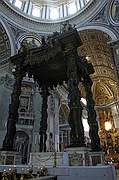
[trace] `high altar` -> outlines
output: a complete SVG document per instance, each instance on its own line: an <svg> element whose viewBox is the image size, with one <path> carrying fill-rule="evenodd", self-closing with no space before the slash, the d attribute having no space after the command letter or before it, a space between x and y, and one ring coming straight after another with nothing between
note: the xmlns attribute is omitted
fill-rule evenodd
<svg viewBox="0 0 119 180"><path fill-rule="evenodd" d="M101 151L99 138L98 133L98 125L96 119L96 113L94 108L94 104L92 92L91 93L92 81L89 75L94 73L94 69L91 63L88 63L85 58L81 57L77 54L77 48L82 45L80 37L76 29L71 27L70 25L67 25L62 31L61 33L56 32L51 36L47 37L47 42L43 36L42 40L42 44L39 48L31 49L26 48L25 44L21 44L21 49L19 53L11 57L11 61L16 67L14 73L15 81L12 94L11 95L11 102L9 106L9 114L7 124L7 130L5 138L3 142L2 151L13 151L13 147L14 139L16 132L16 123L18 119L19 95L20 97L22 79L28 74L29 77L33 77L38 84L42 98L42 105L40 125L39 133L40 137L40 152L46 152L46 143L47 137L46 133L47 129L47 100L49 93L49 89L52 89L58 85L62 85L64 81L67 85L69 94L68 97L68 101L70 110L69 119L69 124L71 128L71 141L68 149L73 148L81 147L85 147L84 134L84 130L81 118L82 116L82 106L80 102L81 98L81 93L78 87L80 81L82 83L86 92L87 109L88 117L88 123L90 128L89 133L91 141L91 151L96 152Z"/></svg>

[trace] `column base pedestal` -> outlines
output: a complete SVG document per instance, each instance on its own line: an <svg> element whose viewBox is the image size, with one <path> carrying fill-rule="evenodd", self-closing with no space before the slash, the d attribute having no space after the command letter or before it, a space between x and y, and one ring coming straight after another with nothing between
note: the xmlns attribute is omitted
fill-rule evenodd
<svg viewBox="0 0 119 180"><path fill-rule="evenodd" d="M71 166L89 166L90 164L89 153L90 149L87 147L69 147L65 149L66 153L67 153L67 157L68 165Z"/></svg>
<svg viewBox="0 0 119 180"><path fill-rule="evenodd" d="M105 153L101 151L97 152L99 151L95 152L89 152L90 165L93 166L97 166L95 165L100 164L104 165L104 155Z"/></svg>
<svg viewBox="0 0 119 180"><path fill-rule="evenodd" d="M41 166L42 165L48 166L48 165L56 167L57 166L96 166L98 164L104 164L104 153L102 152L91 152L91 149L87 147L69 147L64 149L64 152L40 152L30 153L30 157L29 164Z"/></svg>

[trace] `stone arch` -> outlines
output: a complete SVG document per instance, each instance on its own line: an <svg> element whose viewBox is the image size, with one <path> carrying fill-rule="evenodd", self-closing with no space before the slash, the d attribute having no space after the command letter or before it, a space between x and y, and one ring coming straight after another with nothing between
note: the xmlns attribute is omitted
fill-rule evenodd
<svg viewBox="0 0 119 180"><path fill-rule="evenodd" d="M32 49L33 48L37 48L41 46L42 41L42 37L35 34L28 33L24 33L18 37L16 41L17 51L19 52L21 47L21 43L27 43L26 47L27 45L27 48Z"/></svg>
<svg viewBox="0 0 119 180"><path fill-rule="evenodd" d="M100 30L106 33L110 36L112 40L115 40L117 37L117 35L115 31L109 28L105 27L103 26L105 25L101 25L101 24L97 26L92 24L92 25L80 27L77 27L77 29L80 33L81 30L85 30L92 29Z"/></svg>
<svg viewBox="0 0 119 180"><path fill-rule="evenodd" d="M59 108L59 124L60 124L60 121L62 122L62 124L67 124L68 122L69 107L67 106L67 104L64 103L61 104ZM63 120L62 118L64 118L64 121ZM63 123L63 122L65 122ZM61 120L62 119L62 120Z"/></svg>
<svg viewBox="0 0 119 180"><path fill-rule="evenodd" d="M10 28L4 20L0 17L1 24L3 27L8 37L10 45L10 49L11 53L10 51L10 56L12 56L16 53L15 40L13 37L14 37L14 35Z"/></svg>

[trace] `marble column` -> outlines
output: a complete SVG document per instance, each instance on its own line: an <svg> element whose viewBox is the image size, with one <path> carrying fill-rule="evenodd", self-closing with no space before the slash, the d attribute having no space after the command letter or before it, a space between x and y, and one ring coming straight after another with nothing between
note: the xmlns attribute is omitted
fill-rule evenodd
<svg viewBox="0 0 119 180"><path fill-rule="evenodd" d="M87 108L88 118L89 130L89 134L91 141L91 150L94 151L99 151L101 150L100 145L100 141L98 133L98 124L96 120L96 112L94 108L94 104L93 95L91 90L93 82L92 81L89 75L85 75L84 77L83 75L83 83L86 93Z"/></svg>
<svg viewBox="0 0 119 180"><path fill-rule="evenodd" d="M47 106L47 101L49 93L47 86L43 85L41 89L41 92L40 93L42 97L42 103L41 114L40 127L39 131L40 137L40 152L46 152L46 147L47 133L46 135L47 127L47 119L48 115L47 110L48 104Z"/></svg>
<svg viewBox="0 0 119 180"><path fill-rule="evenodd" d="M21 85L23 77L25 74L23 67L22 67L19 65L17 65L14 73L15 78L15 82L13 87L13 91L11 95L11 103L9 105L9 113L7 123L7 129L5 137L3 142L2 149L3 150L9 151L13 150L14 136L15 138L16 130L16 124L18 120L18 111L20 100L19 102L19 97L21 93Z"/></svg>
<svg viewBox="0 0 119 180"><path fill-rule="evenodd" d="M55 113L54 116L54 136L55 136L54 140L55 150L58 151L59 151L59 97L60 97L58 92L56 91L54 91L54 95L55 99L54 98L55 103L54 112Z"/></svg>
<svg viewBox="0 0 119 180"><path fill-rule="evenodd" d="M72 47L69 47L67 51L68 63L68 68L67 72L68 80L68 89L69 93L68 102L70 110L69 117L69 124L71 128L71 139L70 146L74 147L78 147L83 146L85 145L84 138L84 130L82 122L82 110L83 110L82 106L80 102L81 98L81 94L79 89L78 86L79 82L79 78L77 72L78 74L78 69L76 61L77 54L76 50Z"/></svg>

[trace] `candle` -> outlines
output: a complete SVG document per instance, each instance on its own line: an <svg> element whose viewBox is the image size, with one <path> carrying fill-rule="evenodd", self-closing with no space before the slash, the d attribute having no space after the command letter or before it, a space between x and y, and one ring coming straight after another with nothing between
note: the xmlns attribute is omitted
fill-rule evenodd
<svg viewBox="0 0 119 180"><path fill-rule="evenodd" d="M35 134L35 144L36 146L37 137Z"/></svg>
<svg viewBox="0 0 119 180"><path fill-rule="evenodd" d="M39 145L40 143L40 133L39 135Z"/></svg>
<svg viewBox="0 0 119 180"><path fill-rule="evenodd" d="M43 145L44 143L44 134L43 136Z"/></svg>

